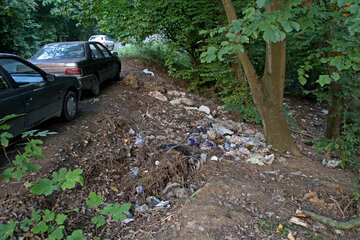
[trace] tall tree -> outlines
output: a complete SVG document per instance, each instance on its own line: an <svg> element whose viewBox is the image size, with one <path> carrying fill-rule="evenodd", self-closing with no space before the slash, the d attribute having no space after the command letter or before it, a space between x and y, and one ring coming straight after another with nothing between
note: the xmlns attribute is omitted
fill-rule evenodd
<svg viewBox="0 0 360 240"><path fill-rule="evenodd" d="M268 142L274 146L277 150L286 150L297 155L301 155L294 142L284 113L283 102L285 75L286 41L285 39L277 42L266 42L266 54L264 74L262 78L259 78L254 67L245 51L243 52L236 52L243 67L251 88L255 104L259 111L262 118L265 136ZM237 15L231 0L222 0L223 5L230 25L235 20L237 20ZM269 12L276 11L282 8L283 2L282 0L272 0L273 4L266 7L266 11Z"/></svg>

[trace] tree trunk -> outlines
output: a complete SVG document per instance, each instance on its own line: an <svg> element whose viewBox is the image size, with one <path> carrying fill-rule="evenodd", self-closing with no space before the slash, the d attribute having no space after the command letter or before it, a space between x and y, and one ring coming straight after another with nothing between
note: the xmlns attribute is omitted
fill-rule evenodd
<svg viewBox="0 0 360 240"><path fill-rule="evenodd" d="M254 68L248 56L245 52L237 54L242 65L250 86L254 99L255 104L261 115L264 129L264 134L267 141L275 148L282 151L288 151L296 155L301 155L294 142L283 110L283 100L285 75L286 40L276 43L267 43L266 48L266 59L264 75L262 79L259 79ZM222 0L222 1L229 23L238 18L231 0ZM280 9L282 6L282 0L273 0L274 4L266 9L268 11L274 11Z"/></svg>
<svg viewBox="0 0 360 240"><path fill-rule="evenodd" d="M326 130L325 137L329 139L337 139L341 135L342 113L344 105L344 103L343 98L339 95L341 92L341 85L333 81L333 82L330 83L329 95L330 93L330 101L328 104L328 110L327 125Z"/></svg>

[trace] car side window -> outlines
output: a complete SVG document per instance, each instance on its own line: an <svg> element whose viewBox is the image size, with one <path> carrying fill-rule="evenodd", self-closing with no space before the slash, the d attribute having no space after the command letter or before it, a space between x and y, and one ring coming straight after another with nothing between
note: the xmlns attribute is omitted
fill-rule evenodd
<svg viewBox="0 0 360 240"><path fill-rule="evenodd" d="M90 44L90 48L91 52L93 58L102 58L102 56L98 49L92 44Z"/></svg>
<svg viewBox="0 0 360 240"><path fill-rule="evenodd" d="M110 57L110 55L107 51L104 46L100 44L96 44L102 52L105 57Z"/></svg>
<svg viewBox="0 0 360 240"><path fill-rule="evenodd" d="M110 39L106 36L105 35L105 40L110 41Z"/></svg>
<svg viewBox="0 0 360 240"><path fill-rule="evenodd" d="M16 59L10 58L4 58L0 59L0 64L11 76L17 84L19 87L34 83L38 83L43 82L45 81L40 73L35 69L23 63Z"/></svg>
<svg viewBox="0 0 360 240"><path fill-rule="evenodd" d="M0 92L6 91L6 90L10 88L8 84L0 72Z"/></svg>

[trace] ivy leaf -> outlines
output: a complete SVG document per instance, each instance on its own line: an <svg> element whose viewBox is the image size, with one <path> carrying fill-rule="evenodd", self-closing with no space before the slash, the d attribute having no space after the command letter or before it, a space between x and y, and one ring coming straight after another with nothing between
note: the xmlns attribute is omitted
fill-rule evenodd
<svg viewBox="0 0 360 240"><path fill-rule="evenodd" d="M112 215L114 221L117 221L126 219L126 215L122 214L125 212L129 210L131 205L132 204L126 203L128 204L123 204L120 208L120 205L118 204L110 204L104 208L101 212L101 214L108 214Z"/></svg>
<svg viewBox="0 0 360 240"><path fill-rule="evenodd" d="M65 177L67 170L66 168L61 168L57 174L57 172L53 172L52 174L53 178L53 181L59 184L60 185L65 181Z"/></svg>
<svg viewBox="0 0 360 240"><path fill-rule="evenodd" d="M86 200L86 205L90 208L94 208L92 207L99 206L101 204L102 200L102 196L101 194L97 195L96 193L92 192L89 194L89 198L90 199Z"/></svg>
<svg viewBox="0 0 360 240"><path fill-rule="evenodd" d="M32 221L28 218L27 217L20 222L20 227L23 231L27 232L29 229L28 225L29 226L31 223L32 225Z"/></svg>
<svg viewBox="0 0 360 240"><path fill-rule="evenodd" d="M69 236L65 239L68 240L81 240L85 239L83 237L82 230L76 230L72 232L71 236Z"/></svg>
<svg viewBox="0 0 360 240"><path fill-rule="evenodd" d="M67 215L63 214L58 214L55 219L56 223L59 225L63 224L66 219L67 219Z"/></svg>
<svg viewBox="0 0 360 240"><path fill-rule="evenodd" d="M42 211L38 210L36 211L34 210L31 214L33 221L34 219L36 223L37 222L40 221L41 217L40 212Z"/></svg>
<svg viewBox="0 0 360 240"><path fill-rule="evenodd" d="M79 182L82 186L83 182L83 178L81 175L81 173L84 171L81 169L75 169L74 171L70 170L69 171L65 176L65 181L61 186L62 189L64 190L74 188L76 184L76 182Z"/></svg>
<svg viewBox="0 0 360 240"><path fill-rule="evenodd" d="M1 126L0 124L0 129L6 131L4 130L8 130L12 127L10 125L6 124L2 124Z"/></svg>
<svg viewBox="0 0 360 240"><path fill-rule="evenodd" d="M10 114L12 115L8 115L6 116L1 119L0 118L0 122L3 122L7 120L15 118L19 116L26 115L24 114Z"/></svg>
<svg viewBox="0 0 360 240"><path fill-rule="evenodd" d="M0 224L0 231L1 235L0 236L0 240L5 240L9 237L13 236L13 234L16 224L15 222L11 220L9 224Z"/></svg>
<svg viewBox="0 0 360 240"><path fill-rule="evenodd" d="M42 221L40 222L34 226L31 230L32 233L36 234L41 233L45 233L48 229L48 225L44 222Z"/></svg>
<svg viewBox="0 0 360 240"><path fill-rule="evenodd" d="M30 192L36 195L40 195L45 194L43 195L47 196L53 193L53 191L58 190L58 186L54 185L52 180L45 178L47 179L38 179L37 182L39 183L33 184L35 185L31 188Z"/></svg>
<svg viewBox="0 0 360 240"><path fill-rule="evenodd" d="M12 138L13 136L12 134L7 132L4 132L0 134L0 144L4 147L8 147L9 141L8 139Z"/></svg>
<svg viewBox="0 0 360 240"><path fill-rule="evenodd" d="M43 219L43 221L48 222L53 221L55 217L55 213L52 212L48 209L47 208L44 212Z"/></svg>
<svg viewBox="0 0 360 240"><path fill-rule="evenodd" d="M96 227L99 227L105 224L106 220L105 222L105 217L103 216L96 216L92 218L91 221L96 224Z"/></svg>
<svg viewBox="0 0 360 240"><path fill-rule="evenodd" d="M291 26L297 31L301 30L300 29L300 25L299 24L295 22L291 22Z"/></svg>
<svg viewBox="0 0 360 240"><path fill-rule="evenodd" d="M258 8L262 8L265 7L266 1L267 0L257 0L256 3L258 7Z"/></svg>
<svg viewBox="0 0 360 240"><path fill-rule="evenodd" d="M327 84L331 83L332 79L328 76L330 75L320 75L318 80L316 81L322 86L323 86Z"/></svg>
<svg viewBox="0 0 360 240"><path fill-rule="evenodd" d="M62 231L64 228L64 226L59 226L58 228L49 235L49 240L59 240L63 239L64 235Z"/></svg>
<svg viewBox="0 0 360 240"><path fill-rule="evenodd" d="M248 19L252 17L255 12L255 8L252 7L247 9L243 12L245 14L244 19Z"/></svg>
<svg viewBox="0 0 360 240"><path fill-rule="evenodd" d="M331 77L334 81L338 81L340 78L340 77L339 73L335 72L333 72L331 76Z"/></svg>
<svg viewBox="0 0 360 240"><path fill-rule="evenodd" d="M53 135L58 133L56 132L49 132L49 130L46 130L44 131L39 132L34 136L39 137L44 137L48 135Z"/></svg>
<svg viewBox="0 0 360 240"><path fill-rule="evenodd" d="M14 167L9 167L11 168L8 168L3 172L2 177L4 181L4 182L8 183L6 182L10 182L9 181L12 176L13 172L15 169Z"/></svg>

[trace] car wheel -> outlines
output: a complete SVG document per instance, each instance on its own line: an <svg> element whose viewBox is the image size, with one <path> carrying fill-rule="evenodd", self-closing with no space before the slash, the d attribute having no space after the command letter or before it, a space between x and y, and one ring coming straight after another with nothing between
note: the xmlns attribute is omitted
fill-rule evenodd
<svg viewBox="0 0 360 240"><path fill-rule="evenodd" d="M100 91L100 84L97 76L96 75L92 83L91 88L91 93L95 96L99 95Z"/></svg>
<svg viewBox="0 0 360 240"><path fill-rule="evenodd" d="M78 107L77 96L73 91L68 91L65 96L64 98L62 112L62 116L66 121L70 121L74 119L76 116Z"/></svg>

